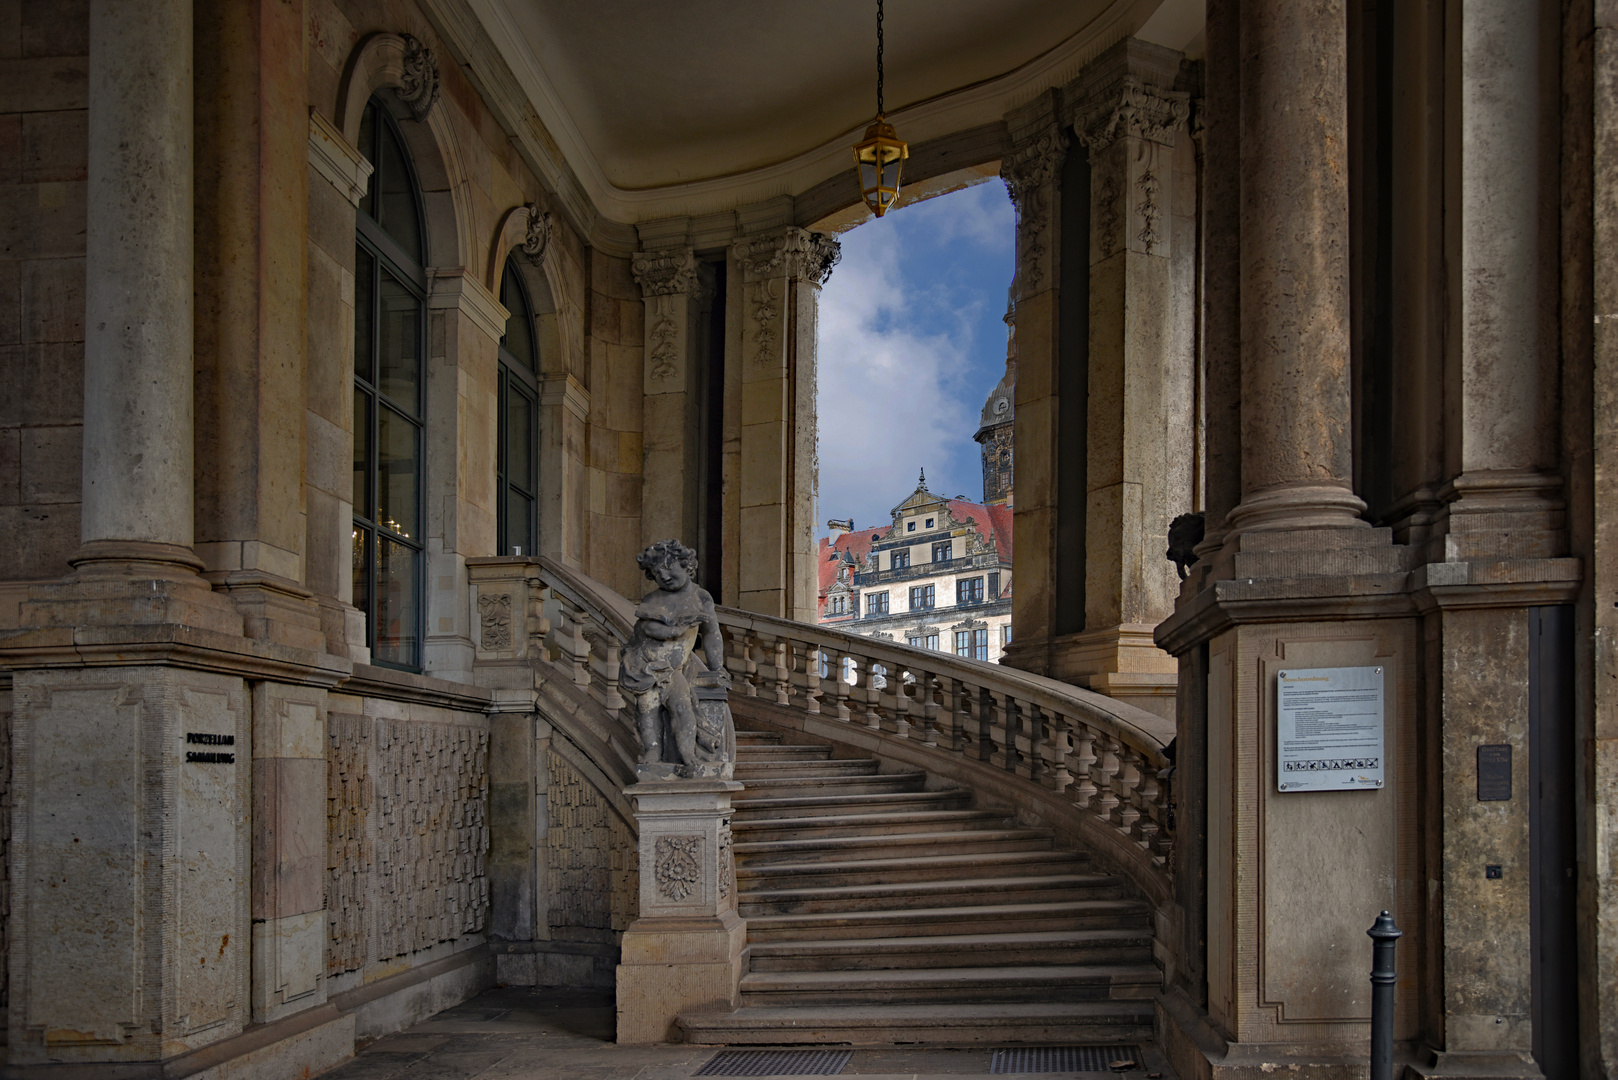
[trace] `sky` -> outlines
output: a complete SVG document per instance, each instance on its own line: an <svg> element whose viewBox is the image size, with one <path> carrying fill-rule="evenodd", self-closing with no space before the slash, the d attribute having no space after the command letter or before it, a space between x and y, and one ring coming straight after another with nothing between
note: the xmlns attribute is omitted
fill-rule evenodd
<svg viewBox="0 0 1618 1080"><path fill-rule="evenodd" d="M827 536L826 519L853 517L857 529L891 526L891 510L914 491L919 471L925 469L930 491L982 501L981 456L973 439L987 395L1004 373L1006 330L1003 319L1014 268L1014 213L1003 182L996 179L899 209L841 234L842 256L821 293L818 336L819 474L818 535Z"/></svg>

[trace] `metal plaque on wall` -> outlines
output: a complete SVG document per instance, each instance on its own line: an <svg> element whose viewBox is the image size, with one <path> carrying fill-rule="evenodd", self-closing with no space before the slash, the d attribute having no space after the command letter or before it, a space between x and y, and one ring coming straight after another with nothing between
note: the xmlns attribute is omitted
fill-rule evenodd
<svg viewBox="0 0 1618 1080"><path fill-rule="evenodd" d="M1375 789L1384 786L1384 670L1383 666L1281 670L1277 680L1277 781L1281 792Z"/></svg>

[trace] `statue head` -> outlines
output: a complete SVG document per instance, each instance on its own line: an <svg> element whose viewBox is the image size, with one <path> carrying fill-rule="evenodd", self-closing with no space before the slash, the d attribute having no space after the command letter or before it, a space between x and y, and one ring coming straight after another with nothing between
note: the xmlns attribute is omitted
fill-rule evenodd
<svg viewBox="0 0 1618 1080"><path fill-rule="evenodd" d="M665 539L653 543L637 556L637 562L647 577L663 589L677 592L696 577L698 565L696 551L685 546L676 539Z"/></svg>

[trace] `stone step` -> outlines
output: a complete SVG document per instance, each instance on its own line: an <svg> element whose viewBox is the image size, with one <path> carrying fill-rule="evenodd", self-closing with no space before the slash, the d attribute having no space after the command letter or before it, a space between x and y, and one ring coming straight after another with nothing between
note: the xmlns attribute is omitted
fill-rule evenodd
<svg viewBox="0 0 1618 1080"><path fill-rule="evenodd" d="M929 908L895 908L751 915L747 917L749 943L785 941L928 936L975 933L990 925L1002 932L1030 932L1091 929L1150 929L1150 908L1139 900L1111 897L1023 903L940 905Z"/></svg>
<svg viewBox="0 0 1618 1080"><path fill-rule="evenodd" d="M876 775L878 771L878 763L873 760L826 759L822 760L803 759L799 760L761 761L738 761L735 766L735 779L745 781L791 778L811 779L826 776Z"/></svg>
<svg viewBox="0 0 1618 1080"><path fill-rule="evenodd" d="M740 982L741 1005L825 1005L867 1002L880 1005L939 1002L951 1003L1093 1001L1152 997L1161 987L1162 973L1152 964L1078 965L929 968L864 971L749 972Z"/></svg>
<svg viewBox="0 0 1618 1080"><path fill-rule="evenodd" d="M782 740L781 734L776 732L746 731L738 729L735 733L738 747L745 745L768 744L779 744Z"/></svg>
<svg viewBox="0 0 1618 1080"><path fill-rule="evenodd" d="M883 792L868 794L776 795L733 798L733 822L799 816L804 813L823 809L846 812L862 809L881 810L898 808L907 809L958 809L970 805L971 793L963 789L947 789L936 791Z"/></svg>
<svg viewBox="0 0 1618 1080"><path fill-rule="evenodd" d="M1085 930L854 939L799 940L754 943L748 947L752 972L858 970L994 966L1089 965L1149 965L1153 962L1152 934L1142 928L1130 930Z"/></svg>
<svg viewBox="0 0 1618 1080"><path fill-rule="evenodd" d="M753 798L772 797L840 797L847 795L889 793L921 792L926 779L925 772L913 771L859 776L832 776L808 778L790 777L746 780L746 791L732 801L733 807L746 808Z"/></svg>
<svg viewBox="0 0 1618 1080"><path fill-rule="evenodd" d="M832 749L826 746L773 743L737 743L737 762L771 761L784 759L797 760L821 760L829 758Z"/></svg>
<svg viewBox="0 0 1618 1080"><path fill-rule="evenodd" d="M825 836L887 835L936 831L942 826L962 828L992 828L1012 824L1007 812L965 809L961 810L925 811L855 815L830 815L732 822L732 833L738 841L768 840Z"/></svg>
<svg viewBox="0 0 1618 1080"><path fill-rule="evenodd" d="M953 1004L903 1005L874 1008L868 1005L842 1006L707 1008L683 1014L678 1021L688 1043L752 1045L846 1044L856 1046L883 1046L899 1044L964 1045L1003 1044L1129 1044L1151 1040L1154 1031L1152 1002L1128 1000L1073 1003Z"/></svg>
<svg viewBox="0 0 1618 1080"><path fill-rule="evenodd" d="M1089 873L1088 854L1053 849L1021 851L992 851L912 857L865 859L842 862L779 863L737 869L739 887L745 890L793 889L809 887L896 884L954 879L959 880Z"/></svg>
<svg viewBox="0 0 1618 1080"><path fill-rule="evenodd" d="M911 909L931 909L941 907L983 907L992 919L994 907L1093 899L1115 899L1124 896L1124 886L1117 878L1097 874L1070 874L1008 878L954 879L861 885L845 885L739 892L738 911L745 918L768 915L845 912L890 913Z"/></svg>
<svg viewBox="0 0 1618 1080"><path fill-rule="evenodd" d="M940 832L736 842L733 849L739 867L762 868L772 863L790 863L841 862L867 859L966 853L987 849L1003 851L1044 850L1053 847L1050 830L1035 828L999 828Z"/></svg>

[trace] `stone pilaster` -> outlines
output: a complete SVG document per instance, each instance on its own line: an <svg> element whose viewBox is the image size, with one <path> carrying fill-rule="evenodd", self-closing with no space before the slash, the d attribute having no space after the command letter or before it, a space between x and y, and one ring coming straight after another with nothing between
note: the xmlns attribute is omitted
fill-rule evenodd
<svg viewBox="0 0 1618 1080"><path fill-rule="evenodd" d="M675 1020L684 1011L702 1008L733 1008L738 1004L739 982L744 971L745 921L738 916L730 827L731 797L745 786L735 781L679 780L639 783L624 790L634 803L637 823L640 876L639 918L622 935L622 961L617 970L617 1041L623 1045L679 1041Z"/></svg>
<svg viewBox="0 0 1618 1080"><path fill-rule="evenodd" d="M712 272L688 248L640 252L631 265L645 302L644 334L641 531L643 544L671 536L694 548L698 544L700 463L699 424L701 385L700 327L702 302L712 290Z"/></svg>
<svg viewBox="0 0 1618 1080"><path fill-rule="evenodd" d="M1129 39L1096 62L1085 81L1088 91L1077 107L1076 135L1088 153L1090 177L1088 381L1085 534L1085 630L1053 644L1050 674L1124 699L1163 715L1173 716L1177 664L1151 641L1151 628L1171 613L1178 584L1173 567L1164 557L1169 520L1193 507L1195 357L1189 327L1194 316L1189 297L1175 295L1176 271L1195 256L1176 220L1183 217L1195 166L1186 123L1190 110L1189 95L1167 88L1178 71L1180 54Z"/></svg>
<svg viewBox="0 0 1618 1080"><path fill-rule="evenodd" d="M756 612L810 622L816 619L818 581L815 563L814 525L818 483L815 356L819 290L841 254L836 240L793 227L736 241L731 250L741 284L730 302L740 304L741 438L739 461L739 606Z"/></svg>
<svg viewBox="0 0 1618 1080"><path fill-rule="evenodd" d="M1017 214L1015 295L1018 355L1015 415L1016 478L1013 511L1017 540L1014 557L1013 623L1016 635L1006 660L1016 666L1043 673L1049 666L1049 642L1058 631L1058 493L1062 468L1076 464L1062 461L1059 444L1061 393L1058 308L1061 265L1061 175L1068 140L1045 101L1020 126L1022 136L1002 162L1001 172Z"/></svg>

